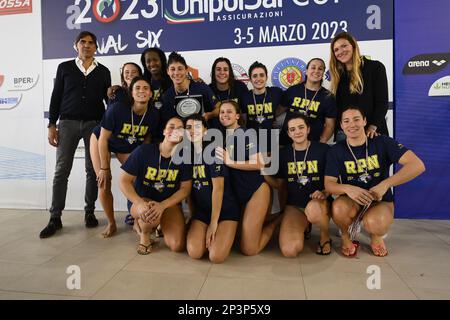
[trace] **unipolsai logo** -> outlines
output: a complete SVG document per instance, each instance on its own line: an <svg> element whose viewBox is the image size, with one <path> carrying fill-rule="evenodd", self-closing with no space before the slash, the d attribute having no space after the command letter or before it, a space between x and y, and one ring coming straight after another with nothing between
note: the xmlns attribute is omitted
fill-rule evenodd
<svg viewBox="0 0 450 320"><path fill-rule="evenodd" d="M434 53L432 54L425 54L417 55L408 60L403 69L403 73L408 75L413 74L429 74L437 72L445 69L450 59L450 53Z"/></svg>
<svg viewBox="0 0 450 320"><path fill-rule="evenodd" d="M200 23L207 21L221 21L221 19L217 19L219 14L230 14L236 12L254 12L262 10L267 10L279 8L282 8L282 1L278 0L274 0L256 1L256 3L245 3L250 1L240 0L173 0L168 2L164 10L164 16L168 23L173 24Z"/></svg>

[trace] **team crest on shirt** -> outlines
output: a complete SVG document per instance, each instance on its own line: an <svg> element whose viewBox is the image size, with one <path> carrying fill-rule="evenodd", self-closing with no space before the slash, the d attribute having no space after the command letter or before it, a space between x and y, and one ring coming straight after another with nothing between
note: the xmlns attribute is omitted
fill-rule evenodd
<svg viewBox="0 0 450 320"><path fill-rule="evenodd" d="M271 79L272 77L272 84L284 90L292 86L300 83L304 80L306 72L306 63L298 58L289 57L291 58L286 58L278 62L273 69Z"/></svg>

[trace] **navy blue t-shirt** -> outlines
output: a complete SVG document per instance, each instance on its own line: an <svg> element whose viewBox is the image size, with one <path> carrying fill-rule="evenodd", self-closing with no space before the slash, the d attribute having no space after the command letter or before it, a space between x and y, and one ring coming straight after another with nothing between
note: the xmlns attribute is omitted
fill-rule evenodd
<svg viewBox="0 0 450 320"><path fill-rule="evenodd" d="M318 190L320 191L324 190L324 177L327 153L329 149L329 145L318 142L312 141L307 154L305 162L304 161L306 150L299 151L295 151L295 162L294 159L293 148L291 144L280 150L280 164L277 178L284 179L287 183L287 192L288 190L287 204L302 208L306 207L307 203L311 200L310 195Z"/></svg>
<svg viewBox="0 0 450 320"><path fill-rule="evenodd" d="M275 119L276 109L282 102L283 90L277 87L266 87L266 93L255 95L255 101L253 98L253 91L249 90L242 97L240 104L242 113L247 115L247 128L253 128L257 130L262 128L271 130L273 127L273 123ZM260 115L264 117L264 121L260 122L257 121L257 116ZM256 100L256 106L254 105Z"/></svg>
<svg viewBox="0 0 450 320"><path fill-rule="evenodd" d="M329 91L322 87L318 92L307 89L306 92L306 100L305 97L305 82L295 85L289 88L284 92L282 105L288 108L286 116L286 120L283 126L283 130L287 131L287 120L291 114L300 113L304 114L307 112L311 127L308 139L312 141L319 141L324 128L325 118L336 118L337 114L336 103L334 98ZM308 105L308 111L305 110Z"/></svg>
<svg viewBox="0 0 450 320"><path fill-rule="evenodd" d="M239 104L242 96L244 94L248 91L248 88L246 84L238 80L234 80L233 84L233 88L228 90L222 91L215 87L211 84L209 84L209 86L219 101L233 100Z"/></svg>
<svg viewBox="0 0 450 320"><path fill-rule="evenodd" d="M192 179L192 166L188 164L174 164L171 158L167 158L161 157L161 162L159 165L159 159L160 153L159 148L159 144L143 144L134 150L130 155L125 163L120 167L127 173L136 177L135 184L135 190L139 196L148 198L155 201L160 202L172 196L178 190L182 181L188 181ZM161 182L165 185L162 189L158 188Z"/></svg>
<svg viewBox="0 0 450 320"><path fill-rule="evenodd" d="M131 107L120 102L117 102L109 107L106 111L101 122L101 127L102 127L112 132L112 134L108 141L110 151L118 153L131 153L138 145L142 144L145 138L149 134L154 135L158 127L159 119L158 115L151 103L143 119L143 115L138 115L133 112L133 122L136 141L130 144L128 140L132 138ZM142 119L142 122L140 126L139 125Z"/></svg>
<svg viewBox="0 0 450 320"><path fill-rule="evenodd" d="M237 199L241 205L246 203L265 180L259 171L240 170L240 169L229 168L232 188ZM235 130L233 134L226 137L226 148L230 155L230 158L235 161L248 161L252 155L258 153L256 136L251 134L252 131L250 131L242 127L240 127Z"/></svg>
<svg viewBox="0 0 450 320"><path fill-rule="evenodd" d="M228 214L239 211L231 186L230 181L229 170L225 165L217 163L207 164L203 156L200 160L200 155L196 153L195 157L197 160L193 166L193 186L191 194L195 207L199 213L208 216L212 213L212 195L213 189L212 178L224 177L224 188L221 212L222 217L224 213Z"/></svg>
<svg viewBox="0 0 450 320"><path fill-rule="evenodd" d="M213 92L207 84L191 81L190 80L189 90L179 94L180 96L191 95L202 95L203 99L203 104L204 112L211 112L215 106L218 101ZM176 95L175 89L172 85L168 90L164 92L162 97L163 105L161 109L161 115L162 125L164 125L170 118L175 117L180 117L176 111L176 103L175 99Z"/></svg>
<svg viewBox="0 0 450 320"><path fill-rule="evenodd" d="M378 184L389 177L389 172L390 166L394 163L398 163L399 160L408 149L390 137L381 135L368 140L368 160L366 160L366 145L359 146L351 148L359 164L357 164L349 150L346 140L341 141L332 146L328 154L325 175L338 178L339 183L357 186L367 190ZM384 195L382 200L390 202L393 201L393 196L390 188ZM365 180L366 167L370 178Z"/></svg>

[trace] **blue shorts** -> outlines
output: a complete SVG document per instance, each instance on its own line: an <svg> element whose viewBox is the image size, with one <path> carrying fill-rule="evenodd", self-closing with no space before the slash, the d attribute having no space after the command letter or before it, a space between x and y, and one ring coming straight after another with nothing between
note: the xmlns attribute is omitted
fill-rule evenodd
<svg viewBox="0 0 450 320"><path fill-rule="evenodd" d="M219 218L219 222L229 220L239 222L240 220L240 211L237 207L235 212L221 212ZM211 220L211 214L207 214L200 212L196 212L192 218L194 220L198 220L203 222L208 225L210 224Z"/></svg>

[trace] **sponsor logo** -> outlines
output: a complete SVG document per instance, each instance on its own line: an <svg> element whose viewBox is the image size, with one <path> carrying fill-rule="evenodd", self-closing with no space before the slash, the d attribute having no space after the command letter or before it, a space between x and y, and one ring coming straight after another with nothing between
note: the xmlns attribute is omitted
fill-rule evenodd
<svg viewBox="0 0 450 320"><path fill-rule="evenodd" d="M26 76L12 77L8 87L9 87L8 91L26 91L30 90L35 87L38 82L39 79L39 75L32 77L30 76Z"/></svg>
<svg viewBox="0 0 450 320"><path fill-rule="evenodd" d="M403 74L429 74L437 72L443 70L447 65L450 58L450 53L436 53L434 54L427 54L417 55L411 58L405 65L403 69Z"/></svg>
<svg viewBox="0 0 450 320"><path fill-rule="evenodd" d="M243 82L247 85L249 83L250 79L245 69L240 65L232 63L233 74L234 74L236 80L239 80Z"/></svg>
<svg viewBox="0 0 450 320"><path fill-rule="evenodd" d="M32 0L0 0L0 15L20 14L23 13L31 13L32 11Z"/></svg>
<svg viewBox="0 0 450 320"><path fill-rule="evenodd" d="M299 59L290 57L282 60L277 63L273 69L271 78L272 80L272 84L281 88L282 89L286 89L292 86L300 83L304 80L306 71L306 63Z"/></svg>
<svg viewBox="0 0 450 320"><path fill-rule="evenodd" d="M108 23L113 21L119 16L120 10L120 1L118 0L94 0L93 7L93 13L96 19L100 22L104 23Z"/></svg>
<svg viewBox="0 0 450 320"><path fill-rule="evenodd" d="M428 96L450 96L450 76L445 76L435 81L430 88L428 94Z"/></svg>
<svg viewBox="0 0 450 320"><path fill-rule="evenodd" d="M173 1L168 1L164 10L164 17L169 24L201 23L207 21L214 22L212 21L234 20L230 18L236 12L260 13L261 14L268 13L265 11L282 8L282 1L276 0L271 0L263 1L259 0L250 4L243 0L186 0L182 1L178 0L171 0Z"/></svg>

